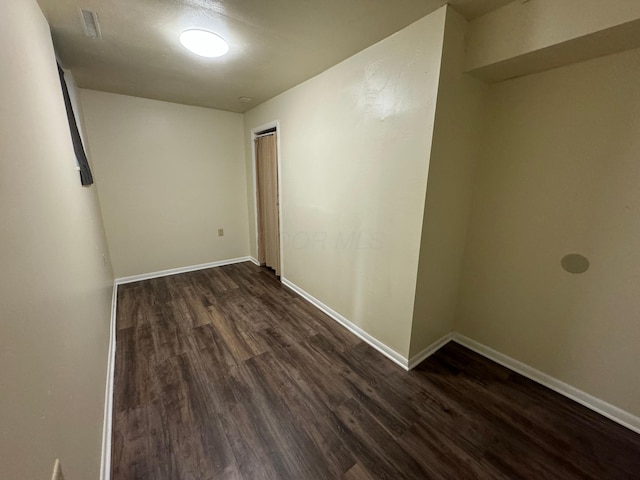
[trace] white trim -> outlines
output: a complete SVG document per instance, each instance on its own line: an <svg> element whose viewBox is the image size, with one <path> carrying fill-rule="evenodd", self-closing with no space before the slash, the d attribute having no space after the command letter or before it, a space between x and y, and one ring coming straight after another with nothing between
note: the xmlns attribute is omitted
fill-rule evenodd
<svg viewBox="0 0 640 480"><path fill-rule="evenodd" d="M424 349L415 355L410 358L408 362L408 369L410 370L414 368L423 361L427 358L435 353L441 348L452 340L453 336L453 332L450 332L445 335L428 346Z"/></svg>
<svg viewBox="0 0 640 480"><path fill-rule="evenodd" d="M260 266L260 264L258 260L254 257L249 257L249 260L253 263L258 266Z"/></svg>
<svg viewBox="0 0 640 480"><path fill-rule="evenodd" d="M269 134L276 134L277 150L277 166L278 188L278 211L280 247L280 274L282 279L285 273L284 266L283 232L282 197L282 172L281 168L282 164L281 147L281 130L279 121L276 120L251 129L251 142L252 156L253 178L254 204L255 229L256 235L256 254L258 255L259 236L257 198L257 185L256 162L255 148L254 139L260 137L257 133L274 127L276 131Z"/></svg>
<svg viewBox="0 0 640 480"><path fill-rule="evenodd" d="M58 480L63 479L61 470L60 461L57 457L54 463L53 474L52 472L51 480Z"/></svg>
<svg viewBox="0 0 640 480"><path fill-rule="evenodd" d="M615 406L593 396L523 363L454 331L452 340L479 354L548 388L569 398L586 407L635 432L640 434L640 418Z"/></svg>
<svg viewBox="0 0 640 480"><path fill-rule="evenodd" d="M168 276L200 270L250 261L253 261L251 257L248 256L242 257L218 261L195 265L165 270L118 278L115 279L115 283L119 285L151 279L161 277Z"/></svg>
<svg viewBox="0 0 640 480"><path fill-rule="evenodd" d="M117 293L118 285L114 280L112 295L109 340L105 397L101 462L100 477L101 480L110 480L111 458L112 425L113 409L113 396L116 343L116 323L117 301Z"/></svg>
<svg viewBox="0 0 640 480"><path fill-rule="evenodd" d="M258 218L257 195L257 177L256 154L255 139L256 133L254 128L251 132L251 139L252 161L252 170L253 182L254 212L256 249L256 256L259 256L258 248L259 244L259 231Z"/></svg>
<svg viewBox="0 0 640 480"><path fill-rule="evenodd" d="M282 277L285 271L284 266L284 236L282 206L282 194L283 190L282 175L281 146L281 130L279 122L277 120L276 123L277 160L278 188L278 210L279 232L280 262L280 276Z"/></svg>
<svg viewBox="0 0 640 480"><path fill-rule="evenodd" d="M408 362L406 358L363 330L359 327L317 299L304 290L285 278L281 277L281 283L295 292L339 323L344 327L405 370L408 370Z"/></svg>

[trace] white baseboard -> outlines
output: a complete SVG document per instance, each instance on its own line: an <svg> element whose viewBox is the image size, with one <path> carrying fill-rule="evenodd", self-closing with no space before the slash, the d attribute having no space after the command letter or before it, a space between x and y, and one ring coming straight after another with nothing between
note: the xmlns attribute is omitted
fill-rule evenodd
<svg viewBox="0 0 640 480"><path fill-rule="evenodd" d="M454 331L452 340L479 354L548 388L569 398L594 411L635 432L640 434L640 418L574 387L538 370L467 337Z"/></svg>
<svg viewBox="0 0 640 480"><path fill-rule="evenodd" d="M108 351L107 370L103 427L103 433L100 478L102 480L110 480L111 459L112 424L113 410L113 398L115 359L116 335L117 291L118 287L116 282L114 282L112 296Z"/></svg>
<svg viewBox="0 0 640 480"><path fill-rule="evenodd" d="M119 285L145 280L195 271L249 261L256 263L258 261L247 255L246 257L241 257L189 266L165 270L143 274L117 278L115 280L116 284Z"/></svg>
<svg viewBox="0 0 640 480"><path fill-rule="evenodd" d="M260 264L258 260L254 257L250 256L252 257L249 257L249 260L253 263L258 266L260 266Z"/></svg>
<svg viewBox="0 0 640 480"><path fill-rule="evenodd" d="M452 340L453 335L452 331L434 342L418 353L410 358L408 362L408 369L410 370L414 368L426 359Z"/></svg>
<svg viewBox="0 0 640 480"><path fill-rule="evenodd" d="M302 289L282 276L281 282L285 285L332 318L375 349L404 369L408 371L408 362L406 358L363 330L359 327Z"/></svg>

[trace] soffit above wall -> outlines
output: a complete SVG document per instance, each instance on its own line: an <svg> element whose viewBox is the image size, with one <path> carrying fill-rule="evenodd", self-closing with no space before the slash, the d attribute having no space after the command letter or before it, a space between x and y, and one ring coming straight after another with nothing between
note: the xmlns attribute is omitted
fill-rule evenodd
<svg viewBox="0 0 640 480"><path fill-rule="evenodd" d="M597 32L544 48L526 53L470 71L471 74L488 82L493 83L509 79L540 72L575 63L640 47L640 20L638 20Z"/></svg>
<svg viewBox="0 0 640 480"><path fill-rule="evenodd" d="M640 3L636 0L612 0L605 2L598 0L529 0L525 1L515 1L470 22L467 34L467 71L486 81L495 82L542 71L626 50L640 47Z"/></svg>
<svg viewBox="0 0 640 480"><path fill-rule="evenodd" d="M306 80L401 29L445 4L444 0L325 0L318 2L298 0L124 0L38 0L50 24L56 49L65 67L71 69L80 87L85 88L238 112L243 112ZM182 49L177 36L187 28L201 28L213 31L224 37L231 46L229 55L215 59L200 58ZM472 19L508 3L510 0L450 0L450 4L466 17ZM102 39L91 39L84 35L79 8L97 12L102 34ZM244 104L239 97L249 97L253 100Z"/></svg>

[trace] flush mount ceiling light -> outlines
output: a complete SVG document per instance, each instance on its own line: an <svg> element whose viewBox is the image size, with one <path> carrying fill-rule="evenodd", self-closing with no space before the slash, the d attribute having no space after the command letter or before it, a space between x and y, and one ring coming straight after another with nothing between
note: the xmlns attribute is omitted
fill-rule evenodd
<svg viewBox="0 0 640 480"><path fill-rule="evenodd" d="M212 58L224 55L228 52L229 47L225 40L219 36L209 31L194 29L183 31L180 37L180 41L183 46L195 54L205 57Z"/></svg>

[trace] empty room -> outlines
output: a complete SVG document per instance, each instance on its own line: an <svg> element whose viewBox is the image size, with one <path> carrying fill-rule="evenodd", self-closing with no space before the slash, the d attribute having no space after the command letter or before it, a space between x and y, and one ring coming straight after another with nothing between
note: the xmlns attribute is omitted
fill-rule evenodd
<svg viewBox="0 0 640 480"><path fill-rule="evenodd" d="M640 2L633 0L331 0L316 2L291 0L1 0L0 15L0 477L4 480L199 480L640 479Z"/></svg>

